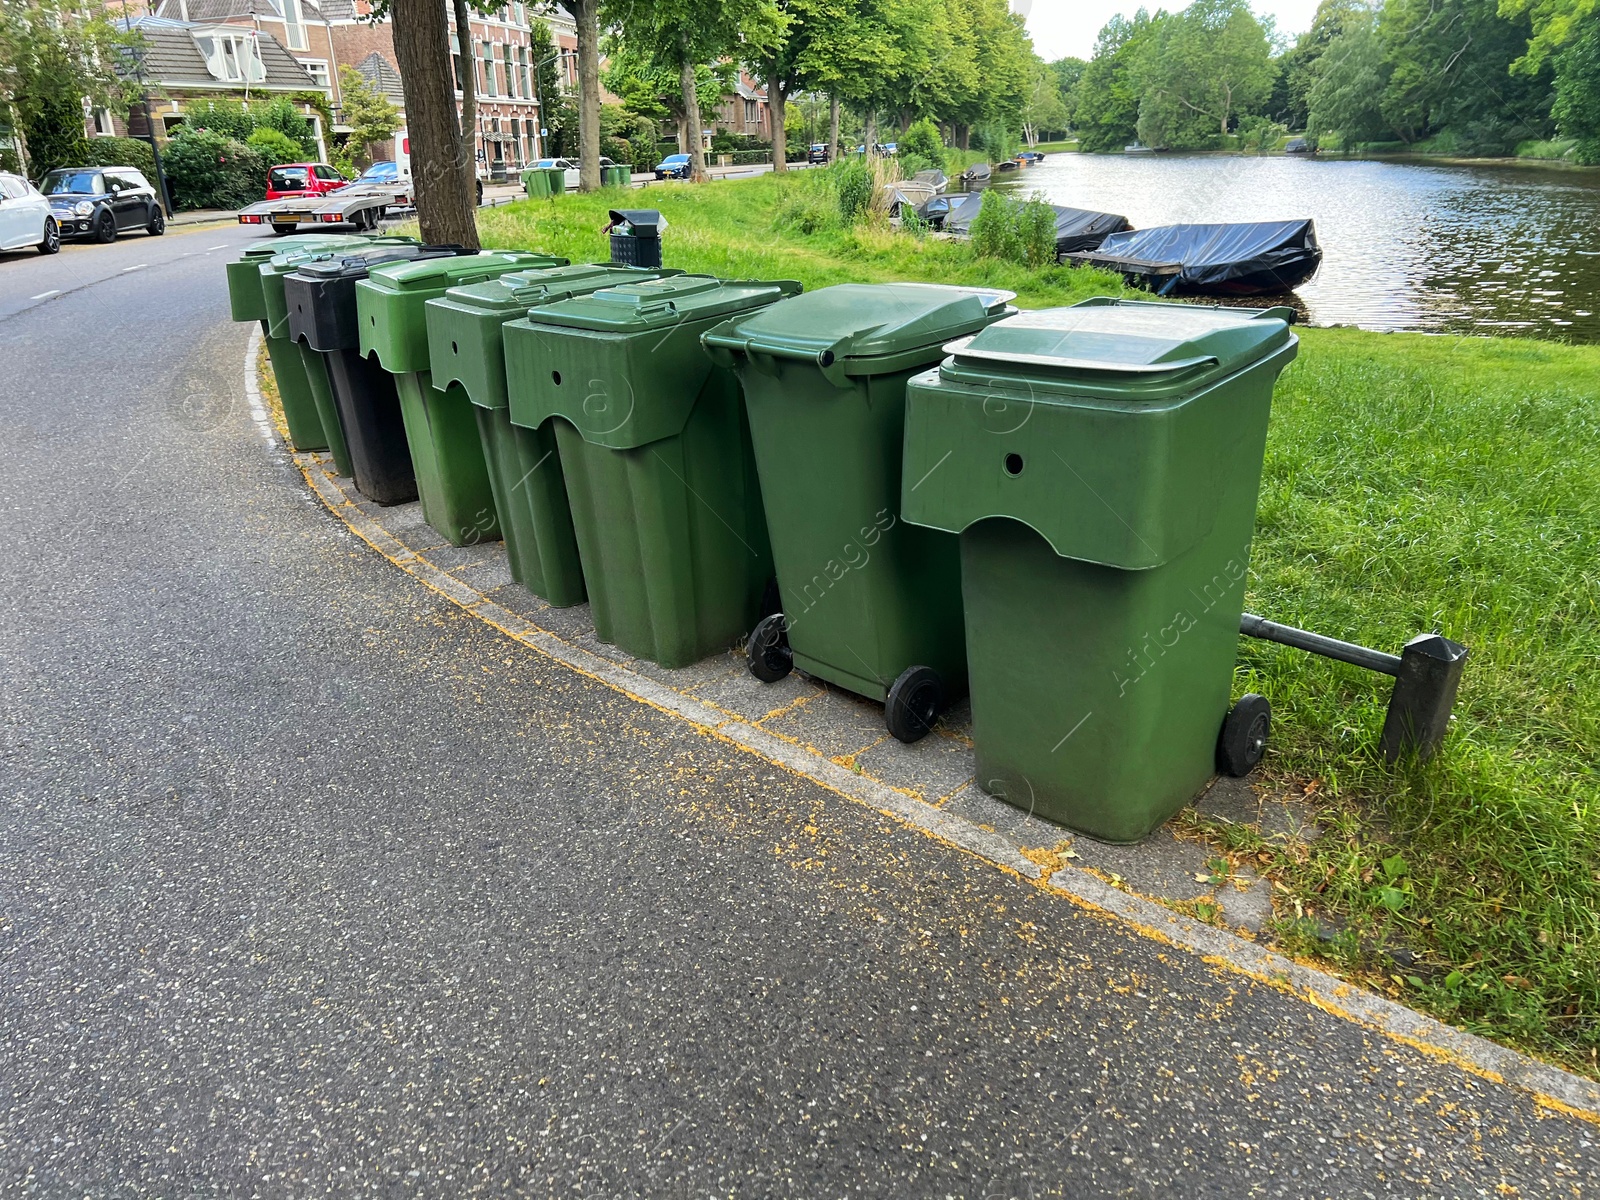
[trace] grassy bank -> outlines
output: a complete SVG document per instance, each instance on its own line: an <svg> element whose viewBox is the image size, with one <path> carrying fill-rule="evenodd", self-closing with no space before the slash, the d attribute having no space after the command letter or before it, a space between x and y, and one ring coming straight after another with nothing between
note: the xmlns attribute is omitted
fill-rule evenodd
<svg viewBox="0 0 1600 1200"><path fill-rule="evenodd" d="M1274 702L1276 728L1263 779L1274 792L1300 798L1327 832L1313 842L1262 843L1232 827L1194 825L1241 863L1278 881L1276 939L1292 951L1322 957L1443 1017L1591 1073L1600 1073L1600 563L1600 349L1521 340L1458 339L1305 329L1301 356L1284 377L1275 402L1248 605L1269 617L1394 651L1414 633L1437 629L1473 648L1454 729L1440 759L1388 768L1377 754L1388 680L1264 643L1244 642L1237 691L1260 690ZM1031 308L1121 291L1115 278L1057 267L1037 272L975 258L970 246L839 224L820 201L816 182L798 176L628 193L627 202L660 206L672 225L665 235L668 264L727 276L796 278L811 289L845 281L916 280L1005 286ZM605 259L604 215L622 195L536 201L480 214L487 244L555 251L576 260Z"/></svg>

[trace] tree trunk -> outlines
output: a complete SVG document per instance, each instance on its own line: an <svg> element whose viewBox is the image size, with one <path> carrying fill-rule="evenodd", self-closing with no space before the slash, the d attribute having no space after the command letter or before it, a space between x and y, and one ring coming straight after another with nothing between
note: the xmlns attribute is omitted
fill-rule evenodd
<svg viewBox="0 0 1600 1200"><path fill-rule="evenodd" d="M580 192L600 189L600 79L598 14L599 0L567 0L567 7L575 18L578 48Z"/></svg>
<svg viewBox="0 0 1600 1200"><path fill-rule="evenodd" d="M829 163L837 162L839 155L840 121L840 102L838 97L835 93L830 95L830 124Z"/></svg>
<svg viewBox="0 0 1600 1200"><path fill-rule="evenodd" d="M691 156L690 180L703 181L708 177L704 152L701 122L696 79L696 64L691 55L688 37L686 33L680 36L680 77L685 107L686 133L689 144L687 151Z"/></svg>
<svg viewBox="0 0 1600 1200"><path fill-rule="evenodd" d="M421 237L427 243L458 243L475 249L479 247L472 192L460 167L462 153L445 9L437 0L393 0L391 11L395 52L402 78L411 148L413 180Z"/></svg>
<svg viewBox="0 0 1600 1200"><path fill-rule="evenodd" d="M864 141L865 154L868 159L877 155L877 114L875 109L868 109L865 128Z"/></svg>
<svg viewBox="0 0 1600 1200"><path fill-rule="evenodd" d="M784 87L775 76L769 76L767 83L773 152L773 169L775 173L787 172L786 149L786 105L787 95Z"/></svg>
<svg viewBox="0 0 1600 1200"><path fill-rule="evenodd" d="M461 84L460 129L462 153L462 168L467 194L475 199L476 187L476 74L471 49L471 41L467 0L452 0L461 71Z"/></svg>

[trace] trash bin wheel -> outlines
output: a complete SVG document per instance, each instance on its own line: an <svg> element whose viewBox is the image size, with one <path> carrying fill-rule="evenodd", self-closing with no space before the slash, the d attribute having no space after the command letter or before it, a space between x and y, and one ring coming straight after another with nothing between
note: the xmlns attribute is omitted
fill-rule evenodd
<svg viewBox="0 0 1600 1200"><path fill-rule="evenodd" d="M937 672L927 666L912 666L903 671L891 686L886 700L885 719L889 732L902 743L914 743L926 735L932 728L943 706L944 692L942 681Z"/></svg>
<svg viewBox="0 0 1600 1200"><path fill-rule="evenodd" d="M788 643L784 618L781 613L773 613L760 620L750 635L747 645L750 673L763 682L772 683L788 675L793 670L793 653Z"/></svg>
<svg viewBox="0 0 1600 1200"><path fill-rule="evenodd" d="M1217 767L1221 773L1237 778L1244 777L1261 761L1270 732L1271 716L1270 704L1264 696L1252 693L1243 696L1233 706L1225 719L1219 737L1217 751Z"/></svg>

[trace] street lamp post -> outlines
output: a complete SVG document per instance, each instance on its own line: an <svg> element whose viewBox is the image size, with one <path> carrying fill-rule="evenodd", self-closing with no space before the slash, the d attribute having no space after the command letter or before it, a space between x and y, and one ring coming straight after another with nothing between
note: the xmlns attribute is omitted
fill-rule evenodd
<svg viewBox="0 0 1600 1200"><path fill-rule="evenodd" d="M544 66L570 55L575 56L575 51L567 50L560 50L536 64L533 71L534 96L537 110L535 136L535 150L534 157L536 161L545 157L545 139L549 133L545 123L545 110L542 100L540 84L540 72Z"/></svg>

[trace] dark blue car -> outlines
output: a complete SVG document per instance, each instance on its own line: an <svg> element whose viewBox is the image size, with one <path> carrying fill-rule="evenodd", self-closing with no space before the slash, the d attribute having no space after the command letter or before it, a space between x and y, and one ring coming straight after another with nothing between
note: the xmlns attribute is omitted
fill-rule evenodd
<svg viewBox="0 0 1600 1200"><path fill-rule="evenodd" d="M655 169L655 178L659 180L668 179L688 179L690 173L691 157L687 153L672 154L660 161Z"/></svg>

